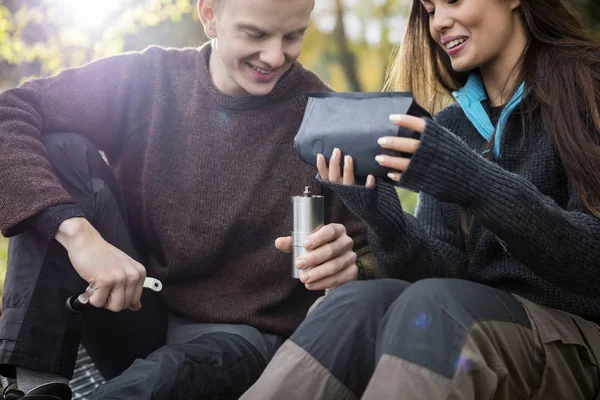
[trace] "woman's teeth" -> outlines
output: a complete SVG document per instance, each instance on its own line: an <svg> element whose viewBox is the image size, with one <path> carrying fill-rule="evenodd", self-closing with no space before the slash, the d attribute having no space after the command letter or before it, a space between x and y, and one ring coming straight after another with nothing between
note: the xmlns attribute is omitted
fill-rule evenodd
<svg viewBox="0 0 600 400"><path fill-rule="evenodd" d="M461 44L467 40L467 38L460 38L462 39L457 39L446 43L446 48L450 50L451 49Z"/></svg>

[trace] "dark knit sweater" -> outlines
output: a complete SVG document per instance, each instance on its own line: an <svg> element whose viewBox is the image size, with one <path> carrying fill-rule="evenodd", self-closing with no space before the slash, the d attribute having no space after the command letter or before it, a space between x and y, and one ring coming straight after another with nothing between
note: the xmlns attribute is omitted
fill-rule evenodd
<svg viewBox="0 0 600 400"><path fill-rule="evenodd" d="M528 125L523 133L522 115L517 112L510 118L503 135L500 159L491 162L478 155L486 144L457 103L437 114L435 121L428 121L421 143L401 181L402 186L421 192L415 217L403 212L394 187L382 180L372 189L356 186L330 185L353 211L368 223L371 248L386 276L412 281L430 277L449 277L467 279L511 292L543 305L573 313L594 321L600 321L600 220L585 212L570 184L563 167L537 115L528 119ZM467 240L459 227L462 208L475 216L475 224Z"/></svg>
<svg viewBox="0 0 600 400"><path fill-rule="evenodd" d="M58 131L76 132L86 136L104 151L120 182L133 229L140 234L148 253L143 256L149 275L163 280L163 298L174 312L201 322L248 324L269 332L288 334L294 330L320 292L311 292L291 276L291 256L275 249L273 240L291 232L291 196L301 194L305 186L310 186L315 194L322 190L315 178L316 169L303 163L293 154L293 140L303 117L303 92L329 90L315 75L296 64L269 95L240 97L226 96L214 86L208 70L209 46L199 49L170 50L155 47L139 52L102 59L81 68L67 70L55 77L33 81L0 94L0 229L7 235L16 233L30 217L39 216L35 224L44 235L52 236L62 218L79 214L71 198L60 185L52 171L40 140L43 133ZM363 224L347 210L339 200L332 199L331 221L344 223L358 248L366 243Z"/></svg>

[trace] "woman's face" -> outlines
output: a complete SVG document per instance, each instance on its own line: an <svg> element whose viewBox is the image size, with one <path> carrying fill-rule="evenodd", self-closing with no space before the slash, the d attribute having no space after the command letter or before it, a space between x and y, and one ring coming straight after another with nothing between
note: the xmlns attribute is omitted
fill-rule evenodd
<svg viewBox="0 0 600 400"><path fill-rule="evenodd" d="M483 68L494 63L503 64L502 59L512 58L515 51L521 52L523 47L517 48L516 43L518 42L516 24L520 24L520 18L514 10L520 5L520 0L421 0L422 7L428 12L430 33L435 42L448 54L451 60L453 69L457 71L467 71L477 68Z"/></svg>

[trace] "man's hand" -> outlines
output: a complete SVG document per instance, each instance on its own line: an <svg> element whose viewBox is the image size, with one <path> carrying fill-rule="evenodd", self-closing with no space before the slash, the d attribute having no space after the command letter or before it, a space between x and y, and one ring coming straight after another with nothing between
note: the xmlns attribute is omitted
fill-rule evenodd
<svg viewBox="0 0 600 400"><path fill-rule="evenodd" d="M352 280L356 280L358 276L358 268L356 264L357 255L353 250L353 240L347 235L345 227L340 224L330 224L323 227L308 237L305 242L305 248L311 252L296 260L296 267L304 272L299 277L308 290L323 290L337 287ZM290 237L281 237L276 240L275 245L280 251L291 252L292 245Z"/></svg>
<svg viewBox="0 0 600 400"><path fill-rule="evenodd" d="M98 308L104 308L116 312L126 309L136 311L141 309L140 299L146 274L145 268L126 254L104 240L92 225L85 218L72 218L64 221L60 226L55 237L67 250L71 263L79 275L94 289L94 293L91 297L89 303Z"/></svg>

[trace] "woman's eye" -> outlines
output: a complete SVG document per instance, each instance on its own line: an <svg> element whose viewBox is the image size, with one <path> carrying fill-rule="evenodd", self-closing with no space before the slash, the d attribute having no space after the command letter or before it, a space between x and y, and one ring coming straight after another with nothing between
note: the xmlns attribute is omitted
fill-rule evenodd
<svg viewBox="0 0 600 400"><path fill-rule="evenodd" d="M458 2L460 0L448 0L448 4L454 4Z"/></svg>

